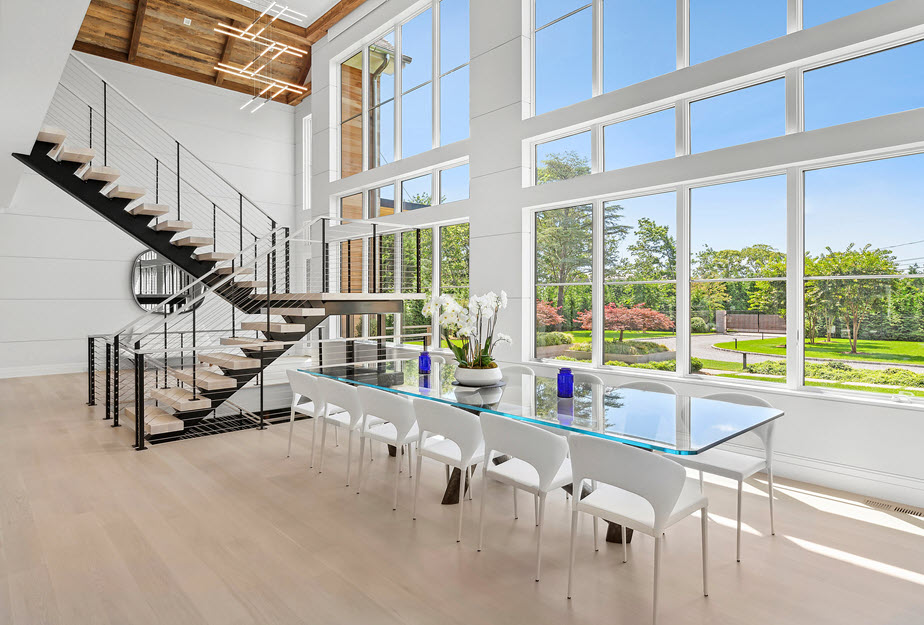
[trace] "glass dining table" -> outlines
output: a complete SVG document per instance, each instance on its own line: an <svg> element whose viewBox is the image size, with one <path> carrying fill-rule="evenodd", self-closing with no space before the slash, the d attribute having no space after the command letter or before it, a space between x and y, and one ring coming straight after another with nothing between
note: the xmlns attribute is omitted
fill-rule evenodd
<svg viewBox="0 0 924 625"><path fill-rule="evenodd" d="M557 397L557 382L555 378L529 374L513 366L499 385L488 387L462 387L454 379L455 364L432 363L430 374L418 372L418 359L413 357L381 361L299 369L305 372L350 383L441 402L474 412L489 412L567 434L573 432L604 438L648 450L678 455L696 455L783 416L783 412L775 408L745 405L684 395L575 382L572 398L565 399ZM443 504L457 503L461 472L455 470L443 498ZM606 540L621 543L621 533L617 525L611 523Z"/></svg>

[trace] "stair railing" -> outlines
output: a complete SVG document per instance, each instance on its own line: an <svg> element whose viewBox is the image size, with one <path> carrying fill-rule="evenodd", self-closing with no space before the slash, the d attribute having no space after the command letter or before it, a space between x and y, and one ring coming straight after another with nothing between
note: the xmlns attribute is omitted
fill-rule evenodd
<svg viewBox="0 0 924 625"><path fill-rule="evenodd" d="M190 221L193 227L183 236L208 236L214 240L212 251L232 252L242 249L277 227L277 222L254 202L205 162L191 153L181 142L137 106L125 95L72 53L67 63L46 116L46 125L57 126L68 132L68 145L93 148L95 154L92 165L117 168L121 175L115 184L142 187L149 191L143 201L169 206L169 212L156 220Z"/></svg>

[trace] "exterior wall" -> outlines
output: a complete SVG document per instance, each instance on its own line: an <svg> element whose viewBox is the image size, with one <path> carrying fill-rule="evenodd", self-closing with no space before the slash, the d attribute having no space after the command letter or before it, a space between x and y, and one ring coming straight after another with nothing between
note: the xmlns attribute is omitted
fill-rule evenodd
<svg viewBox="0 0 924 625"><path fill-rule="evenodd" d="M409 176L454 159L469 157L472 199L385 218L410 225L467 218L471 224L470 280L472 293L506 290L511 304L497 329L513 336L514 344L499 355L502 360L522 361L531 359L532 313L532 209L580 202L621 192L653 190L668 184L693 184L731 172L758 173L786 164L804 164L835 155L865 156L900 147L912 149L924 147L924 109L852 123L849 132L837 127L799 133L715 151L593 175L538 187L528 185L533 176L530 154L534 142L599 119L628 114L639 107L693 97L741 76L760 77L786 71L795 64L832 51L847 53L878 37L892 36L924 23L924 7L914 0L898 0L857 15L791 35L535 117L530 117L530 2L471 0L471 138L346 178L339 179L336 118L340 61L415 9L412 0L391 0L365 3L363 15L338 29L313 47L312 216L332 215L341 197L394 177ZM924 506L924 465L913 460L919 455L917 440L924 435L924 416L920 408L882 400L837 397L820 392L754 387L748 390L787 411L778 429L776 472L780 475ZM661 378L685 393L701 396L743 386L685 378ZM646 374L642 371L628 373L603 373L615 385ZM685 344L679 358L689 356Z"/></svg>

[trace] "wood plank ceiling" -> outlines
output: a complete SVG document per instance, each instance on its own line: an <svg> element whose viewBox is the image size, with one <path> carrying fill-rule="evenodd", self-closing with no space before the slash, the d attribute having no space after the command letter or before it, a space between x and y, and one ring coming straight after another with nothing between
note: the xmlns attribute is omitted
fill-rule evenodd
<svg viewBox="0 0 924 625"><path fill-rule="evenodd" d="M251 9L227 0L92 0L73 47L75 50L248 94L254 94L254 83L213 69L219 61L242 66L250 62L258 52L252 44L214 32L218 22L231 23L242 29L254 21L257 14ZM328 29L365 0L341 0L315 22L305 27L278 20L274 23L272 37L282 43L307 50L316 42L326 35ZM305 84L311 67L311 54L299 58L284 54L274 62L274 76L281 80L301 85ZM295 105L311 92L309 82L306 95L291 94L286 103ZM186 17L192 21L190 25L183 24Z"/></svg>

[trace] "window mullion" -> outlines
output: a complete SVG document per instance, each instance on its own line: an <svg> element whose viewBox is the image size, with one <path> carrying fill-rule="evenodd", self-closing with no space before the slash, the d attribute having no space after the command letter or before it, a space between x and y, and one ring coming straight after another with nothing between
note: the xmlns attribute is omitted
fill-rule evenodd
<svg viewBox="0 0 924 625"><path fill-rule="evenodd" d="M804 220L804 179L802 171L798 168L792 168L787 171L787 299L786 305L787 347L786 352L787 374L787 385L791 388L798 388L804 385L804 295L804 262Z"/></svg>
<svg viewBox="0 0 924 625"><path fill-rule="evenodd" d="M593 203L592 214L592 276L591 280L592 298L592 311L593 325L591 333L591 344L592 364L596 367L602 366L604 359L605 319L604 318L604 272L603 268L604 258L604 234L602 201L598 200Z"/></svg>
<svg viewBox="0 0 924 625"><path fill-rule="evenodd" d="M431 293L441 294L441 265L440 267L441 246L440 227L436 226L431 229ZM438 349L441 345L440 334L441 330L437 323L438 313L434 306L434 310L431 317L431 349Z"/></svg>
<svg viewBox="0 0 924 625"><path fill-rule="evenodd" d="M369 46L367 45L362 47L362 69L361 100L361 120L362 144L362 171L367 171L369 168L370 143L369 138L370 128L368 124L370 108L370 96L368 87L369 83L370 69Z"/></svg>
<svg viewBox="0 0 924 625"><path fill-rule="evenodd" d="M431 148L436 148L440 146L440 53L440 0L433 0L432 14L432 61L431 78L432 86L431 90L432 102L432 113L431 117L432 131L432 144Z"/></svg>
<svg viewBox="0 0 924 625"><path fill-rule="evenodd" d="M603 0L593 0L592 5L592 96L597 96L603 94L603 10L604 12Z"/></svg>
<svg viewBox="0 0 924 625"><path fill-rule="evenodd" d="M402 159L402 121L403 115L402 111L403 97L403 71L401 59L403 58L402 44L402 38L403 26L398 26L395 30L395 47L396 53L395 60L395 104L394 108L395 112L394 129L394 157L396 161ZM398 203L398 198L396 198L396 206Z"/></svg>
<svg viewBox="0 0 924 625"><path fill-rule="evenodd" d="M790 34L802 30L802 19L803 13L802 8L803 0L787 0L787 34Z"/></svg>
<svg viewBox="0 0 924 625"><path fill-rule="evenodd" d="M802 101L802 71L797 68L791 68L785 72L785 133L789 134L801 132L803 128Z"/></svg>
<svg viewBox="0 0 924 625"><path fill-rule="evenodd" d="M678 188L676 196L677 207L676 218L677 228L676 251L676 270L677 274L675 326L676 338L676 372L680 375L685 376L690 374L691 338L690 332L691 284L691 259L690 250L691 240L690 235L691 231L690 190L688 186L684 185Z"/></svg>
<svg viewBox="0 0 924 625"><path fill-rule="evenodd" d="M689 4L690 0L676 0L676 69L682 69L689 66L689 35L690 31L689 26Z"/></svg>

